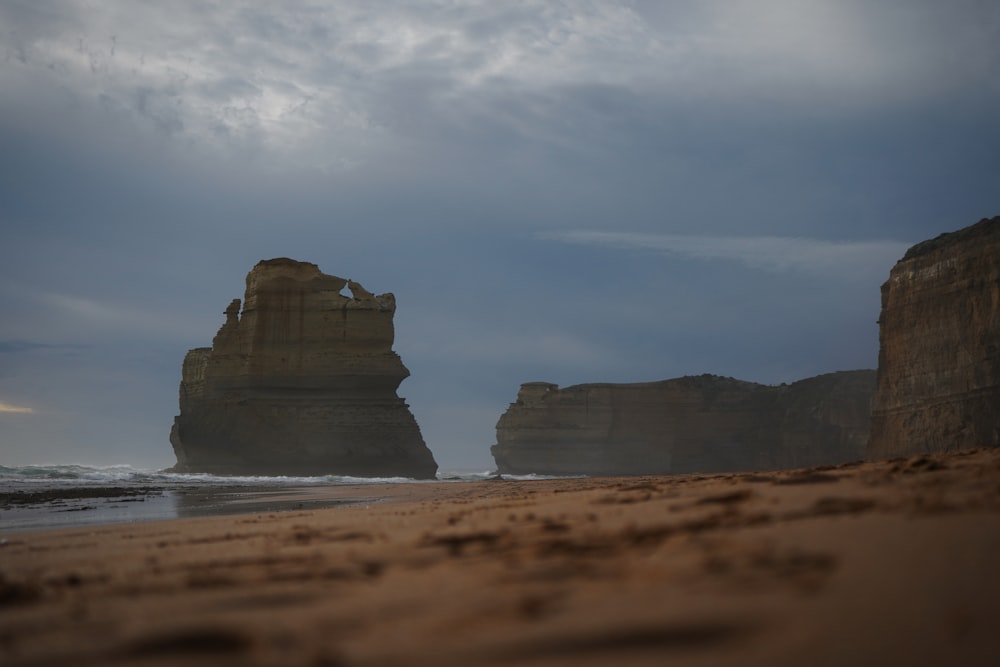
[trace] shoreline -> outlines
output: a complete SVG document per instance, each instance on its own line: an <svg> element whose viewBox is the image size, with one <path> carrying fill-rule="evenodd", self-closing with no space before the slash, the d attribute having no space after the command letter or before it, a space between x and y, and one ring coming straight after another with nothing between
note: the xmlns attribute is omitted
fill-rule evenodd
<svg viewBox="0 0 1000 667"><path fill-rule="evenodd" d="M327 509L303 508L15 533L0 548L0 662L12 665L185 664L240 665L476 665L731 664L997 664L1000 647L994 624L1000 613L1000 449L779 472L524 481L454 482L324 487L272 498L279 503L357 501Z"/></svg>
<svg viewBox="0 0 1000 667"><path fill-rule="evenodd" d="M266 486L238 486L170 488L106 486L95 486L6 493L0 495L0 537L27 532L175 520L184 518L229 516L250 513L332 508L366 501L366 493L356 491L357 499L336 493L313 494L314 489L307 486L291 486L278 488Z"/></svg>
<svg viewBox="0 0 1000 667"><path fill-rule="evenodd" d="M28 531L166 520L197 517L224 516L248 513L330 508L357 503L370 503L386 497L409 497L413 494L405 489L411 486L458 483L464 481L475 483L480 480L443 479L434 481L421 480L291 484L286 483L204 484L194 485L174 482L167 484L126 484L114 483L44 487L36 490L30 486L0 488L0 536Z"/></svg>

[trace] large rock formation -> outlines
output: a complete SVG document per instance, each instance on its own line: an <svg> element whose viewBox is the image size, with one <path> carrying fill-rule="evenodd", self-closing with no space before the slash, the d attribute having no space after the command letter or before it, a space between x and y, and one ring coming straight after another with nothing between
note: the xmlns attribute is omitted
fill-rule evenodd
<svg viewBox="0 0 1000 667"><path fill-rule="evenodd" d="M886 458L1000 445L1000 216L913 246L892 269L888 280L882 287L879 368L868 457Z"/></svg>
<svg viewBox="0 0 1000 667"><path fill-rule="evenodd" d="M511 404L497 424L497 444L491 448L500 473L583 474L599 475L705 472L776 469L840 463L864 458L876 372L870 369L823 375L787 385L770 386L710 375L634 384L583 384L560 389L554 384L535 382L522 385L515 403Z"/></svg>
<svg viewBox="0 0 1000 667"><path fill-rule="evenodd" d="M392 294L372 295L356 282L321 273L316 265L283 258L261 261L247 275L244 305L236 298L225 311L226 319L209 348L192 349L184 360L180 390L180 415L176 417L170 438L177 460L176 471L199 471L223 474L399 476L433 478L437 467L405 402L395 393L401 381L410 374L393 350L395 301ZM352 296L340 294L346 285Z"/></svg>

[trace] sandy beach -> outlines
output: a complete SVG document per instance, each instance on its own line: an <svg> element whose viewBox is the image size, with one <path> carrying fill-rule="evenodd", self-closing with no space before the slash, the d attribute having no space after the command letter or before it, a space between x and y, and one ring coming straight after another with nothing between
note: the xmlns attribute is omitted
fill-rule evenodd
<svg viewBox="0 0 1000 667"><path fill-rule="evenodd" d="M665 665L1000 664L1000 449L805 470L740 474L343 486L288 492L305 509L13 533L0 544L0 663L7 665ZM326 509L308 509L314 500L351 503Z"/></svg>

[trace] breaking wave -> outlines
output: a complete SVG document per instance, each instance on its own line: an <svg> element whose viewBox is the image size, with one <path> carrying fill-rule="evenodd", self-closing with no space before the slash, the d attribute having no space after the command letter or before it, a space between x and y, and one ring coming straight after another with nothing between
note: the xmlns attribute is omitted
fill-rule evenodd
<svg viewBox="0 0 1000 667"><path fill-rule="evenodd" d="M203 473L179 473L137 468L129 465L93 466L77 464L51 465L0 466L0 486L26 488L80 486L88 485L97 486L187 487L195 486L216 487L274 487L293 486L404 483L425 483L429 481L480 481L496 478L496 471L440 470L436 480L418 480L402 477L361 477L330 475L314 476L222 476ZM545 479L539 475L504 475L503 479L522 480Z"/></svg>

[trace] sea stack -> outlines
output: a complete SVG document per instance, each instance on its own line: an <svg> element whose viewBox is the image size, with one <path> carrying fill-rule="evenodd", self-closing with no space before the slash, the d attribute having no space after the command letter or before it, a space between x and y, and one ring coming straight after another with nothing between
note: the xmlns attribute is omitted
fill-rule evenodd
<svg viewBox="0 0 1000 667"><path fill-rule="evenodd" d="M438 468L405 401L397 395L397 387L410 373L393 350L395 299L391 293L374 295L354 281L322 273L316 264L281 258L261 261L247 274L244 300L234 299L225 311L226 319L209 348L190 349L184 360L180 388L180 412L169 435L177 460L175 471L239 475L336 475L388 477L433 478Z"/></svg>
<svg viewBox="0 0 1000 667"><path fill-rule="evenodd" d="M1000 445L1000 217L996 217L913 246L894 267L881 289L882 307L879 321L880 345L877 387L868 452L869 459L882 459Z"/></svg>
<svg viewBox="0 0 1000 667"><path fill-rule="evenodd" d="M501 474L551 474L626 475L778 469L840 463L864 459L875 380L874 369L826 374L787 385L772 386L712 375L691 376L655 382L626 384L585 384L562 388L546 382L523 383L516 399L496 423L497 443L491 450Z"/></svg>

